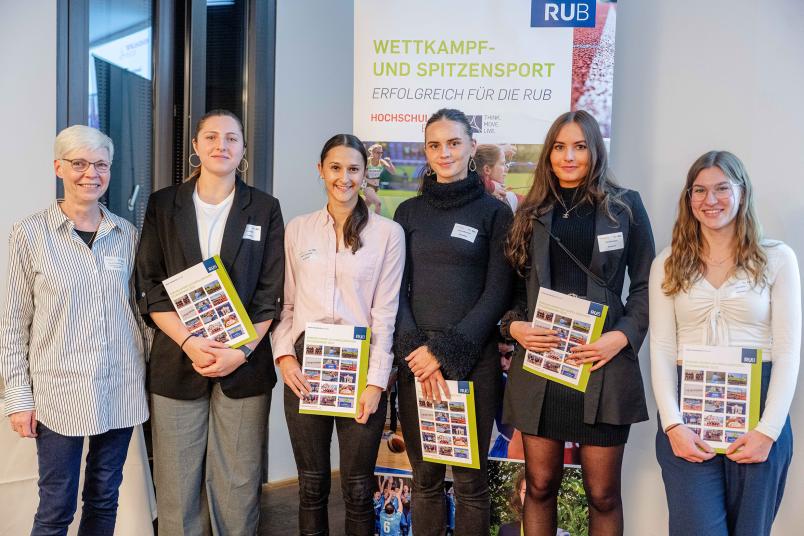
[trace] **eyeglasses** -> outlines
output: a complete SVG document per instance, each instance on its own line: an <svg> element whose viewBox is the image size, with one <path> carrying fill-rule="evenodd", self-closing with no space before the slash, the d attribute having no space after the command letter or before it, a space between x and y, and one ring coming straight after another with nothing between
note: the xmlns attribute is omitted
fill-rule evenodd
<svg viewBox="0 0 804 536"><path fill-rule="evenodd" d="M107 161L101 160L95 162L91 162L84 159L70 159L62 158L61 160L69 162L73 171L81 173L85 172L89 167L90 165L94 166L96 171L99 173L106 173L110 171L111 163Z"/></svg>
<svg viewBox="0 0 804 536"><path fill-rule="evenodd" d="M733 189L736 185L730 182L724 182L714 186L713 191L716 198L722 200L732 197L733 193ZM708 198L710 189L702 186L695 185L686 190L692 201L700 202Z"/></svg>

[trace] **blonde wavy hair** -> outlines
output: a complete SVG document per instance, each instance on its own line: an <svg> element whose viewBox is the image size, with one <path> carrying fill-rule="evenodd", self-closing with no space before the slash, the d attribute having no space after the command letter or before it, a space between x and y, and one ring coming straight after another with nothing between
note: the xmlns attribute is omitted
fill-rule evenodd
<svg viewBox="0 0 804 536"><path fill-rule="evenodd" d="M706 263L704 259L704 241L699 222L693 215L689 193L699 173L708 168L716 167L724 173L731 183L739 187L742 193L736 219L736 262L732 273L741 270L746 271L752 286L764 286L767 282L765 272L767 264L767 256L762 244L762 229L755 212L753 189L749 176L741 160L732 153L725 151L709 151L697 159L689 169L685 186L681 193L678 206L678 216L673 229L670 255L664 263L665 277L661 287L664 293L669 296L688 291L693 283L700 279L706 273Z"/></svg>

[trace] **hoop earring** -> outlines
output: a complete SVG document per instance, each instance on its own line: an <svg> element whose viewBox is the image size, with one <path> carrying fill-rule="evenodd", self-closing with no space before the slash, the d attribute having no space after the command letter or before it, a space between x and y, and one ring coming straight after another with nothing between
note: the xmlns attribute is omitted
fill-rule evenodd
<svg viewBox="0 0 804 536"><path fill-rule="evenodd" d="M248 169L249 168L249 164L245 157L243 158L240 163L236 169L241 173L245 173ZM241 167L245 162L245 168L241 169Z"/></svg>
<svg viewBox="0 0 804 536"><path fill-rule="evenodd" d="M368 183L366 178L364 178L361 183L360 189L364 189L366 188Z"/></svg>
<svg viewBox="0 0 804 536"><path fill-rule="evenodd" d="M425 165L424 173L426 176L430 176L434 174L434 173L428 162L428 164Z"/></svg>
<svg viewBox="0 0 804 536"><path fill-rule="evenodd" d="M201 166L201 161L199 156L195 153L191 153L188 158L188 162L191 168L197 168ZM193 164L192 160L192 156L196 156L198 159L198 164Z"/></svg>
<svg viewBox="0 0 804 536"><path fill-rule="evenodd" d="M476 163L473 157L470 156L469 162L468 165L468 170L472 172L476 171L477 167Z"/></svg>

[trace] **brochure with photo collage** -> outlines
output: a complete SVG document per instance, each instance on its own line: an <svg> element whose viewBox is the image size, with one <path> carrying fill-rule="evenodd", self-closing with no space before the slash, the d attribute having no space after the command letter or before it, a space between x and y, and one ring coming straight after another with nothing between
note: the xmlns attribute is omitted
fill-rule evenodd
<svg viewBox="0 0 804 536"><path fill-rule="evenodd" d="M680 406L684 423L719 453L724 453L730 444L757 425L759 418L759 404L761 385L762 360L760 350L747 348L697 345L683 345L681 352L682 366Z"/></svg>
<svg viewBox="0 0 804 536"><path fill-rule="evenodd" d="M592 364L575 365L566 360L571 356L570 351L573 347L590 343L599 338L602 332L608 306L597 303L542 287L536 304L532 326L554 330L560 341L557 348L541 352L526 352L523 364L525 370L583 392L586 390Z"/></svg>
<svg viewBox="0 0 804 536"><path fill-rule="evenodd" d="M366 327L317 323L306 323L302 371L311 388L311 393L299 402L299 412L305 414L314 414L344 417L357 417L357 402L365 389L367 384L371 330Z"/></svg>
<svg viewBox="0 0 804 536"><path fill-rule="evenodd" d="M219 256L214 256L167 279L163 283L176 311L192 335L215 340L233 348L237 348L256 339L257 335L252 323Z"/></svg>
<svg viewBox="0 0 804 536"><path fill-rule="evenodd" d="M473 382L448 380L446 381L450 394L450 400L425 400L420 382L415 382L417 397L419 424L423 458L425 461L479 469L479 455Z"/></svg>

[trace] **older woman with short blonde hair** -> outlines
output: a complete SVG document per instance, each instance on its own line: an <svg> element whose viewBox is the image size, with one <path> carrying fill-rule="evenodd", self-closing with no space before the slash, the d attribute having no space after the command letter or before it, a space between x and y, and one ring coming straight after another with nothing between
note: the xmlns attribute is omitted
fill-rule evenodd
<svg viewBox="0 0 804 536"><path fill-rule="evenodd" d="M83 504L79 534L113 534L116 519L118 492L133 427L148 419L144 374L143 342L131 288L137 232L133 225L106 209L99 201L109 185L113 148L112 140L94 128L78 125L63 130L55 139L54 171L64 185L64 199L55 201L51 206L14 224L10 237L6 302L0 325L0 373L5 384L5 412L19 437L36 439L39 465L39 503L31 534L66 534L75 512L84 439L89 438L82 498Z"/></svg>

